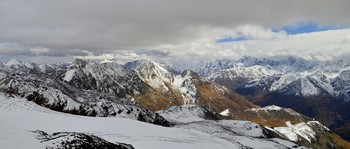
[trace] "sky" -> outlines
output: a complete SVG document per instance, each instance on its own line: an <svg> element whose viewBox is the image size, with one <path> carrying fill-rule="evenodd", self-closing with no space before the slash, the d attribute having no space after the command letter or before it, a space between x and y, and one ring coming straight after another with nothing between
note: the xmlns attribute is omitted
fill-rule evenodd
<svg viewBox="0 0 350 149"><path fill-rule="evenodd" d="M57 1L37 0L0 0L0 61L5 61L12 58L39 63L51 63L71 61L77 58L82 58L98 60L121 60L150 59L180 65L188 65L204 61L219 59L236 59L246 55L258 57L273 57L296 56L308 59L313 59L325 61L329 60L346 59L350 56L350 0L344 0L222 0L218 1L208 0L131 0L61 0Z"/></svg>

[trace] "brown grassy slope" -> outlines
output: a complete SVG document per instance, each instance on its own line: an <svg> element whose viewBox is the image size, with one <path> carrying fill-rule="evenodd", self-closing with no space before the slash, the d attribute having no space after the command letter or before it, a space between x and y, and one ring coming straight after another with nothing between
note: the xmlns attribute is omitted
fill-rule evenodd
<svg viewBox="0 0 350 149"><path fill-rule="evenodd" d="M312 119L306 116L300 114L292 113L289 110L291 109L282 109L284 110L276 111L253 111L249 110L241 111L234 111L232 115L229 116L230 119L241 120L246 120L258 123L259 124L265 126L273 127L277 127L286 126L286 122L289 121L293 124L296 124L302 122L306 122L312 120Z"/></svg>
<svg viewBox="0 0 350 149"><path fill-rule="evenodd" d="M228 109L243 110L258 107L247 100L242 96L227 88L212 81L210 81L200 76L196 73L191 71L190 73L192 78L192 82L193 82L197 89L197 93L196 97L197 99L196 103L209 108L218 113L223 111L224 110Z"/></svg>
<svg viewBox="0 0 350 149"><path fill-rule="evenodd" d="M251 103L245 99L245 98L222 86L214 83L211 83L207 82L209 83L204 83L196 84L197 90L197 103L204 106L209 108L218 113L221 112L226 109L230 109L243 110L255 107L257 107L257 106Z"/></svg>
<svg viewBox="0 0 350 149"><path fill-rule="evenodd" d="M335 130L337 133L338 134L342 136L343 137L345 137L345 139L350 140L350 120L348 121L347 121L340 126L336 129Z"/></svg>
<svg viewBox="0 0 350 149"><path fill-rule="evenodd" d="M150 88L146 91L145 92L134 96L135 100L136 103L142 107L153 111L164 110L169 108L173 106L178 106L183 104L183 100L181 97L180 93L174 89L169 86L171 85L166 84L169 89L169 91L167 92L163 92L160 90Z"/></svg>
<svg viewBox="0 0 350 149"><path fill-rule="evenodd" d="M337 144L338 145L338 148L349 149L350 149L350 143L343 139L338 135L336 133L332 132L330 135L331 141ZM337 147L333 147L336 148L337 148Z"/></svg>

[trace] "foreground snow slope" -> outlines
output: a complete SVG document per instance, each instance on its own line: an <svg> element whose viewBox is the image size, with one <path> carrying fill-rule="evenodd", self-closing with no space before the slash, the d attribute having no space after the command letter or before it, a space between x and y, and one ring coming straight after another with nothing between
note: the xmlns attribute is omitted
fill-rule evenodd
<svg viewBox="0 0 350 149"><path fill-rule="evenodd" d="M42 144L37 140L35 138L34 134L29 131L28 130L17 127L11 126L12 124L5 123L6 119L4 119L1 117L2 118L0 124L0 144L1 148L8 149L20 149L24 148L33 149L37 149L44 148L44 145Z"/></svg>
<svg viewBox="0 0 350 149"><path fill-rule="evenodd" d="M172 107L166 110L156 111L158 113L169 121L175 124L174 127L178 128L201 131L212 135L215 137L221 138L233 143L240 148L278 149L285 148L304 148L306 147L299 146L294 143L277 138L272 138L272 134L263 127L256 123L248 121L234 120L217 120L219 115L213 112L207 108L196 105L184 105Z"/></svg>
<svg viewBox="0 0 350 149"><path fill-rule="evenodd" d="M94 135L112 143L121 142L129 144L138 149L146 149L150 148L155 149L173 149L186 148L190 149L194 148L209 149L230 149L246 147L261 148L292 148L296 144L278 139L265 139L261 129L258 125L250 122L240 121L205 121L189 123L170 128L164 127L129 119L110 117L87 117L67 114L54 111L41 107L32 102L17 98L10 98L0 94L0 143L1 147L10 148L43 148L50 144L44 143L40 143L40 141L35 139L36 134L31 131L40 130L52 134L58 132L72 132L83 133L89 135Z"/></svg>
<svg viewBox="0 0 350 149"><path fill-rule="evenodd" d="M137 148L143 148L162 149L166 148L171 149L185 148L220 149L237 148L234 144L220 138L202 132L177 128L170 128L158 126L133 120L120 118L108 117L88 117L78 116L51 111L36 105L23 99L9 98L0 95L0 142L2 147L15 148L40 148L41 144L34 140L34 134L32 134L28 131L41 130L48 133L59 132L82 132L86 134L92 134L111 142L122 142L130 144Z"/></svg>

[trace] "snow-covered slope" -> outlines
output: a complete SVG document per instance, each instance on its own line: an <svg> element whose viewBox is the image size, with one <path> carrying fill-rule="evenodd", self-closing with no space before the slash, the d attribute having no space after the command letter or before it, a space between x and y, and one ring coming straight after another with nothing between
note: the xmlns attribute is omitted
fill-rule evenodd
<svg viewBox="0 0 350 149"><path fill-rule="evenodd" d="M300 139L304 139L311 143L317 141L317 139L315 127L322 130L326 131L330 131L329 129L321 124L317 121L310 121L306 123L304 123L304 122L293 125L288 121L287 123L287 127L279 127L269 128L272 130L282 134L286 136L289 140L294 141L296 142L302 140Z"/></svg>
<svg viewBox="0 0 350 149"><path fill-rule="evenodd" d="M307 148L305 147L301 147L291 142L276 138L268 138L264 133L264 129L257 124L251 122L243 121L223 120L221 121L201 121L190 123L177 125L176 127L185 129L201 131L206 133L211 134L216 137L224 139L234 143L241 148L246 148L263 149L267 148L271 149L292 148Z"/></svg>
<svg viewBox="0 0 350 149"><path fill-rule="evenodd" d="M214 120L222 118L222 117L206 108L195 105L182 105L184 106L173 107L167 110L158 111L158 113L168 120L174 123L176 128L180 128L199 131L211 134L216 137L224 139L235 144L240 148L284 148L299 147L293 143L281 139L270 137L274 134L270 134L270 132L263 127L258 124L251 122L247 121L231 120ZM299 148L305 148L304 146Z"/></svg>
<svg viewBox="0 0 350 149"><path fill-rule="evenodd" d="M208 120L215 120L219 119L217 115L215 115L215 113L209 109L198 105L192 104L186 104L188 105L176 106L175 106L165 110L157 111L161 116L166 117L167 120L175 124L182 123L186 123L199 121Z"/></svg>
<svg viewBox="0 0 350 149"><path fill-rule="evenodd" d="M305 146L313 148L322 148L325 146L337 148L348 148L350 144L342 139L329 129L317 121L304 115L298 113L294 110L273 105L259 108L254 108L242 111L232 110L228 109L222 112L222 115L230 119L242 120L246 120L258 123L268 130L269 134L292 141Z"/></svg>
<svg viewBox="0 0 350 149"><path fill-rule="evenodd" d="M184 104L191 104L196 103L197 88L192 79L194 79L192 75L192 71L186 70L182 72L181 75L177 75L174 79L174 84L179 90L184 101ZM205 81L207 80L203 80L201 81Z"/></svg>
<svg viewBox="0 0 350 149"><path fill-rule="evenodd" d="M240 148L245 145L254 145L258 148L263 148L267 146L273 148L290 148L296 145L292 143L276 139L271 140L267 139L256 138L257 135L261 137L262 133L256 124L249 124L248 122L228 121L219 122L218 127L228 126L234 130L242 132L234 135L237 137L230 137L230 140L216 134L208 133L211 131L216 131L215 124L206 125L200 125L182 126L178 128L171 128L158 126L133 120L111 117L102 118L100 117L88 117L71 115L48 110L24 99L0 96L0 141L2 147L17 148L43 148L51 143L73 140L80 136L86 137L85 134L98 137L112 143L119 142L123 142L131 145L136 148L144 148L161 149L166 148L173 149L184 148L225 149ZM50 142L40 142L45 134L48 138L56 136L63 141L57 140ZM63 132L77 132L69 135ZM39 137L37 136L39 131L43 131ZM219 132L224 135L227 132ZM40 140L34 140L35 136ZM36 133L32 133L29 131L36 131ZM245 128L248 132L242 131ZM202 129L204 126L208 128ZM194 128L190 130L189 127ZM205 130L209 132L202 132ZM247 127L253 128L252 130ZM243 135L250 134L246 136Z"/></svg>

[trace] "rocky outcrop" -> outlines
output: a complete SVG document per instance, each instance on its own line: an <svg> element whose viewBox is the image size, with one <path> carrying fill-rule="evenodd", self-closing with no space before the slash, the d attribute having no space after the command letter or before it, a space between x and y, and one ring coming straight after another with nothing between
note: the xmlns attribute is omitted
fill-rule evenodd
<svg viewBox="0 0 350 149"><path fill-rule="evenodd" d="M127 149L134 149L133 145L122 143L112 143L93 135L88 135L83 133L71 132L58 132L50 134L47 133L43 131L34 131L32 132L36 134L36 137L40 142L44 144L45 148L56 149L69 149L73 148L78 149Z"/></svg>

